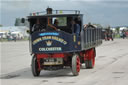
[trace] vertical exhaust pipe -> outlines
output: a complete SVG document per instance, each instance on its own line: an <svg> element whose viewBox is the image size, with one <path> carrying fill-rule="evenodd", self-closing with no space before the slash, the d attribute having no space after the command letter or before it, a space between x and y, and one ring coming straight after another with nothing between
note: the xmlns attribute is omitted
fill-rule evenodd
<svg viewBox="0 0 128 85"><path fill-rule="evenodd" d="M47 7L49 8L46 9L47 13L48 14L52 14L52 8Z"/></svg>

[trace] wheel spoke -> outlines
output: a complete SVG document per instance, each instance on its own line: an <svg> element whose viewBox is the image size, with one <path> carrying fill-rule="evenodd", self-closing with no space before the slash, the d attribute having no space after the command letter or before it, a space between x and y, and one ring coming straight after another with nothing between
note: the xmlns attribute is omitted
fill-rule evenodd
<svg viewBox="0 0 128 85"><path fill-rule="evenodd" d="M80 70L80 60L78 56L77 57L77 72L81 71Z"/></svg>

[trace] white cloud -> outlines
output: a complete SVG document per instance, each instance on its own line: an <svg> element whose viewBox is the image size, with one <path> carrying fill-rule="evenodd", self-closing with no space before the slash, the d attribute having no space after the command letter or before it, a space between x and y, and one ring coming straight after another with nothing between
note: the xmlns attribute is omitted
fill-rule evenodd
<svg viewBox="0 0 128 85"><path fill-rule="evenodd" d="M69 0L72 1L89 1L90 2L95 1L93 2L100 1L116 1L114 2L119 1L128 1L128 0Z"/></svg>
<svg viewBox="0 0 128 85"><path fill-rule="evenodd" d="M90 2L95 1L93 2L100 1L128 1L128 0L41 0L44 1L88 1Z"/></svg>
<svg viewBox="0 0 128 85"><path fill-rule="evenodd" d="M10 1L12 2L8 1L7 2L5 1L3 2L2 3L1 7L3 12L3 10L13 11L20 10L28 9L30 4L30 1Z"/></svg>
<svg viewBox="0 0 128 85"><path fill-rule="evenodd" d="M102 0L69 0L32 0L3 0L2 3L2 15L1 20L3 21L2 24L12 24L13 26L15 18L29 15L30 12L36 12L45 11L45 10L48 6L54 9L55 10L75 10L80 10L84 15L85 21L88 22L90 21L100 23L105 23L112 22L109 24L113 23L120 24L127 23L127 19L126 19L128 15L127 8L128 10L128 2L123 0L121 1L114 0L110 1ZM122 22L118 23L120 21L114 20L119 17L121 17L122 20L123 18ZM111 13L114 15L110 18L112 19L108 18L111 14L109 13ZM115 16L115 14L118 14L118 16ZM8 15L9 13L9 17Z"/></svg>
<svg viewBox="0 0 128 85"><path fill-rule="evenodd" d="M0 0L3 2L9 2L20 1L33 1L31 0Z"/></svg>

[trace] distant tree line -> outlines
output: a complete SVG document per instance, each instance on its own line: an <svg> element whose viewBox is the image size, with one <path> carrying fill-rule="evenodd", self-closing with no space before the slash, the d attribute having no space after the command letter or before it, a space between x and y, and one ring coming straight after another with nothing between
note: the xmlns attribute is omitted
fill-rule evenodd
<svg viewBox="0 0 128 85"><path fill-rule="evenodd" d="M0 24L0 27L4 26Z"/></svg>

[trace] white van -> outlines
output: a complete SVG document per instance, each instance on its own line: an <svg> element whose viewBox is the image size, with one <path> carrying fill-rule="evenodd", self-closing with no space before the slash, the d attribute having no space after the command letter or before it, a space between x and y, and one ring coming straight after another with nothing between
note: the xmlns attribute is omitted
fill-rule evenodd
<svg viewBox="0 0 128 85"><path fill-rule="evenodd" d="M0 39L7 38L6 32L0 32Z"/></svg>
<svg viewBox="0 0 128 85"><path fill-rule="evenodd" d="M12 37L18 39L23 39L24 37L22 33L20 32L11 32Z"/></svg>

